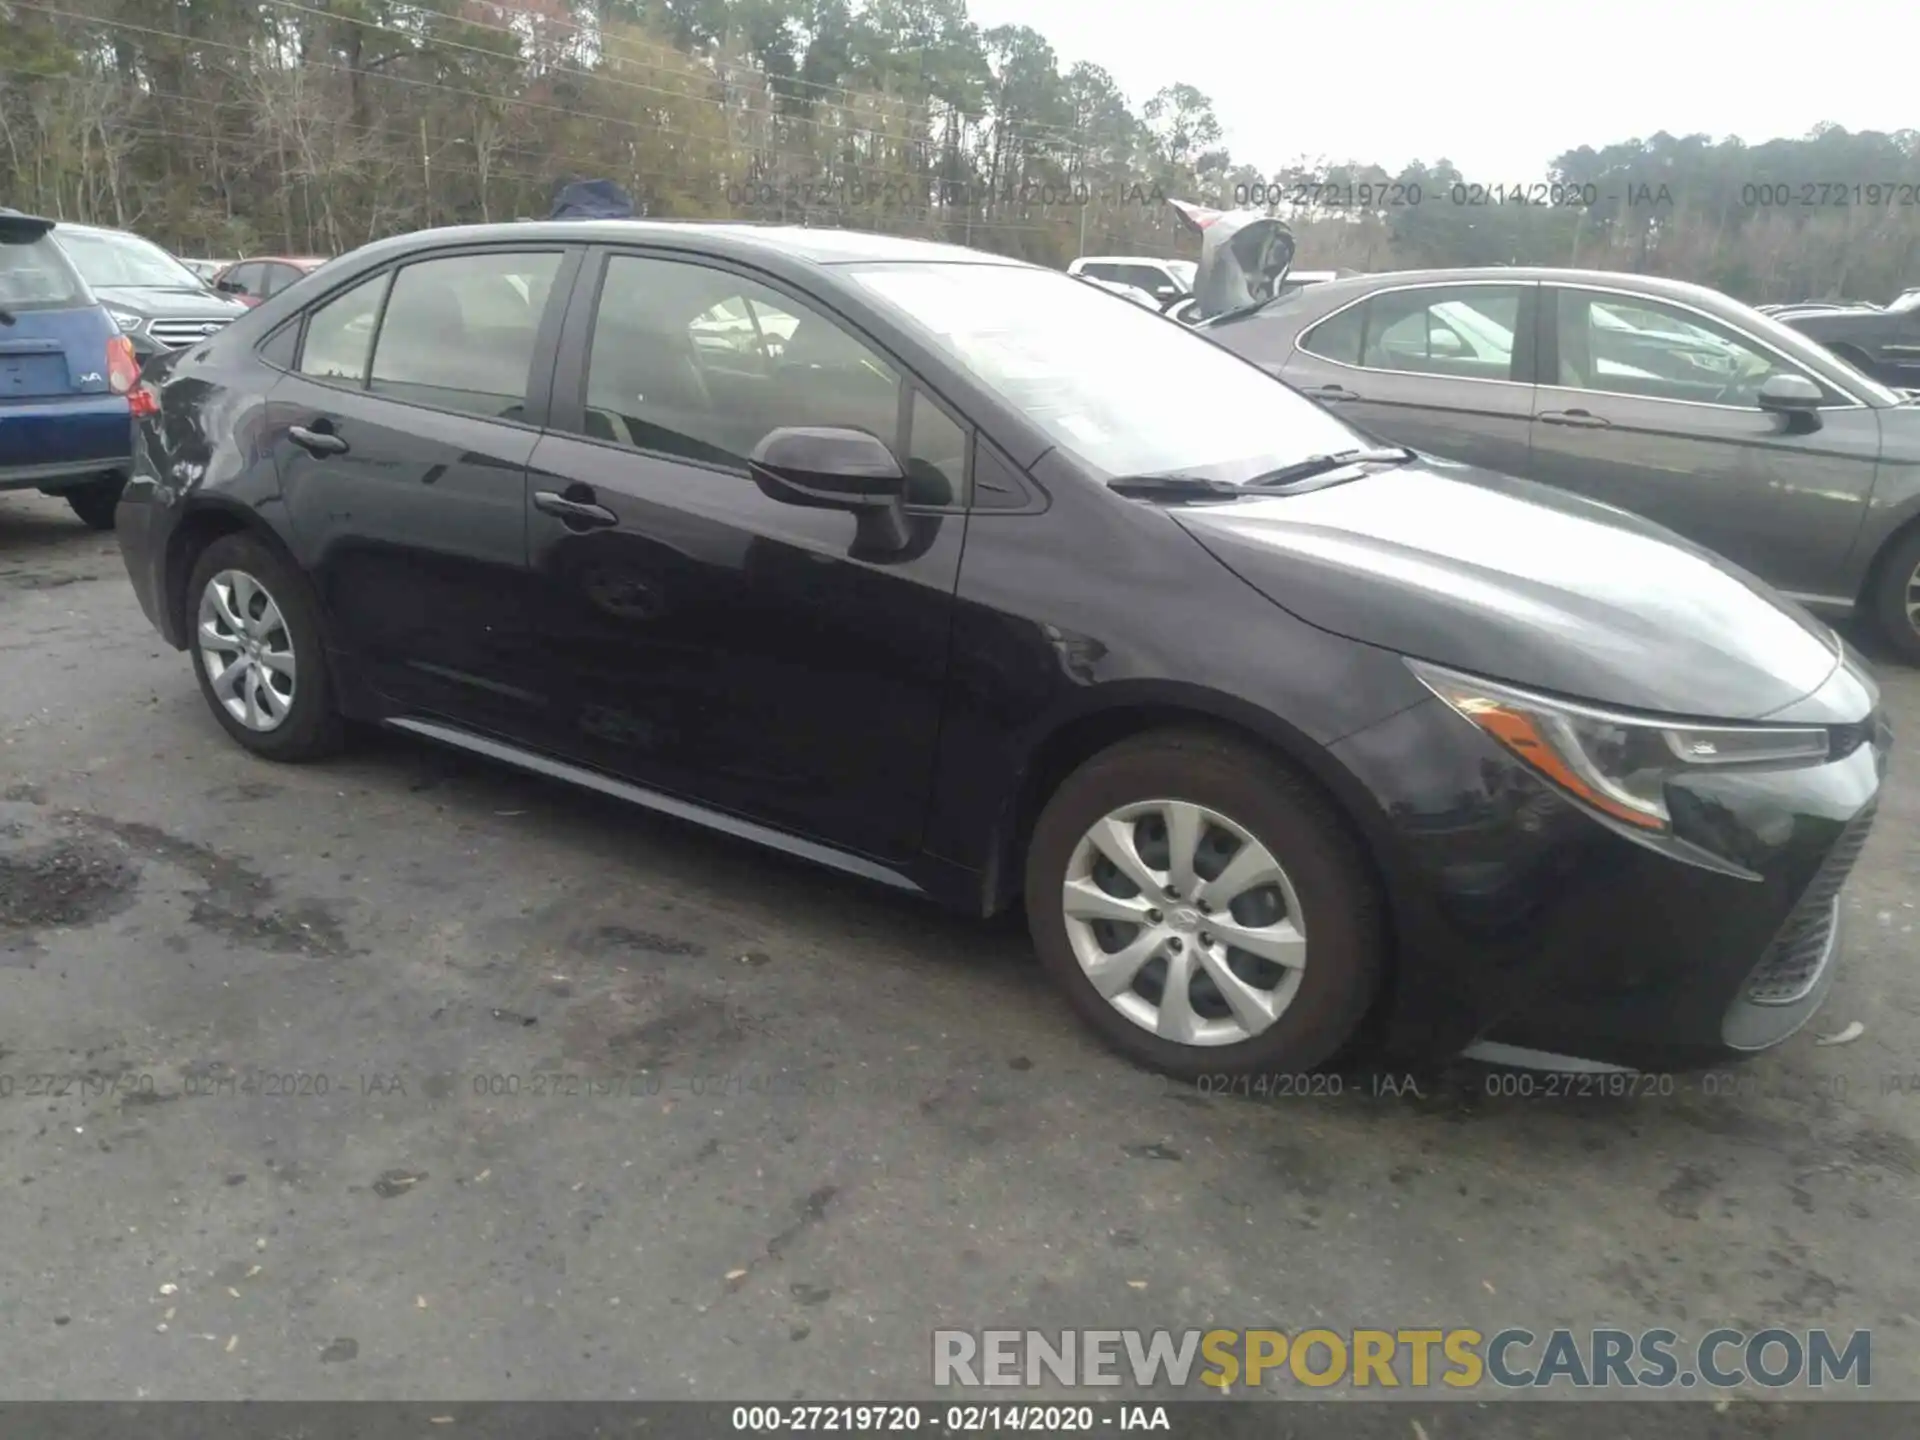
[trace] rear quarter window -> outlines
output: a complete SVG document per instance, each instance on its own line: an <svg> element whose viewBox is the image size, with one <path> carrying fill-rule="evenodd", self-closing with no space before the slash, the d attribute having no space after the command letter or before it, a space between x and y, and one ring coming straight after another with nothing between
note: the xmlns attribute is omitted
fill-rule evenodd
<svg viewBox="0 0 1920 1440"><path fill-rule="evenodd" d="M0 308L11 310L79 307L94 303L78 276L48 233L28 240L9 239L0 234Z"/></svg>

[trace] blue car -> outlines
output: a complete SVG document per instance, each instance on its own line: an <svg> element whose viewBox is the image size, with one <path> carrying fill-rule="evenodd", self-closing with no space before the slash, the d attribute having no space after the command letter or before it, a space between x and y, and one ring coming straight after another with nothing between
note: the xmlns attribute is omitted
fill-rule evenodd
<svg viewBox="0 0 1920 1440"><path fill-rule="evenodd" d="M82 521L99 531L113 528L115 509L132 460L133 401L140 370L132 346L51 237L56 222L0 207L0 491L30 489L64 497Z"/></svg>

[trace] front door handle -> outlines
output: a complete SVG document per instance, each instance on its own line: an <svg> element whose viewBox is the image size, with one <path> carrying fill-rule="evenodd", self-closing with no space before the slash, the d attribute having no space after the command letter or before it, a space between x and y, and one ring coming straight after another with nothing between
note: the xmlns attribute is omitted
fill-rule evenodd
<svg viewBox="0 0 1920 1440"><path fill-rule="evenodd" d="M586 530L617 525L618 517L613 511L596 503L573 499L553 491L537 491L532 498L533 506L544 513L560 518L572 530Z"/></svg>
<svg viewBox="0 0 1920 1440"><path fill-rule="evenodd" d="M290 440L317 457L341 454L349 451L348 443L341 437L327 430L319 430L301 426L291 426L287 432Z"/></svg>
<svg viewBox="0 0 1920 1440"><path fill-rule="evenodd" d="M1311 398L1329 401L1357 401L1363 398L1359 394L1337 384L1326 384L1310 392Z"/></svg>
<svg viewBox="0 0 1920 1440"><path fill-rule="evenodd" d="M1541 412L1536 418L1545 423L1581 428L1611 428L1611 422L1586 410L1577 408L1563 411Z"/></svg>

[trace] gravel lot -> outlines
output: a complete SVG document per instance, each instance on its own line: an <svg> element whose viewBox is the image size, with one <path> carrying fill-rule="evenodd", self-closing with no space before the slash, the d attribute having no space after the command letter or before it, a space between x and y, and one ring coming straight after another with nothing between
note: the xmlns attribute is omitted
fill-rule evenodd
<svg viewBox="0 0 1920 1440"><path fill-rule="evenodd" d="M1847 900L1854 946L1825 1013L1782 1050L1738 1071L1740 1095L1682 1080L1675 1095L1614 1102L1491 1098L1476 1066L1418 1077L1419 1094L1379 1095L1358 1075L1338 1098L1218 1098L1132 1070L1090 1041L1044 983L1017 924L980 925L693 829L398 737L373 736L325 767L275 767L244 756L207 715L184 657L164 647L138 612L114 545L42 497L0 496L0 997L0 1326L10 1358L0 1398L820 1398L924 1394L933 1326L1669 1326L1692 1338L1714 1325L1872 1327L1875 1394L1920 1397L1920 973L1915 964L1920 868L1920 673L1879 664L1902 735L1891 793ZM1866 1033L1843 1047L1813 1043L1858 1018Z"/></svg>

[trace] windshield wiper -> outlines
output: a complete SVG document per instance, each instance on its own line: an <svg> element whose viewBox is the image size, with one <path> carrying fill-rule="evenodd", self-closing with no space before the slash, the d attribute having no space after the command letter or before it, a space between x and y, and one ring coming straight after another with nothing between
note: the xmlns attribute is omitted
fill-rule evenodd
<svg viewBox="0 0 1920 1440"><path fill-rule="evenodd" d="M1228 482L1191 476L1160 474L1143 474L1116 478L1106 482L1114 493L1131 498L1180 498L1185 499L1230 498L1242 493L1242 487Z"/></svg>
<svg viewBox="0 0 1920 1440"><path fill-rule="evenodd" d="M1279 490L1349 467L1373 464L1405 464L1414 462L1418 458L1414 452L1403 447L1360 448L1328 454L1316 455L1254 477L1241 488L1249 490Z"/></svg>

